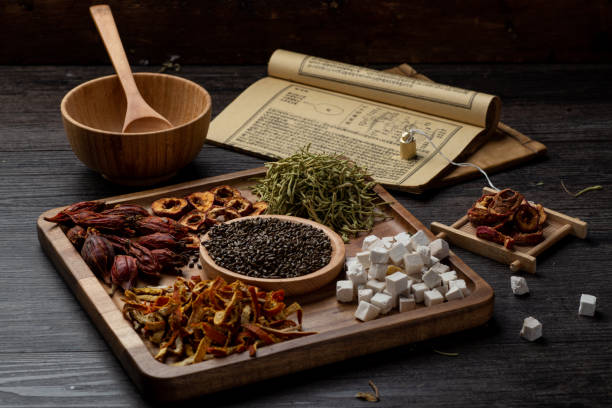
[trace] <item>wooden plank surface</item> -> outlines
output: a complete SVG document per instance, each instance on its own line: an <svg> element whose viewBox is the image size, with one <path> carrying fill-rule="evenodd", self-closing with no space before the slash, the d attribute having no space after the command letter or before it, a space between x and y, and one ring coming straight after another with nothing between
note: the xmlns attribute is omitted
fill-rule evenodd
<svg viewBox="0 0 612 408"><path fill-rule="evenodd" d="M468 404L474 407L507 406L605 406L612 396L612 319L610 273L612 254L612 171L611 156L612 66L606 65L418 65L417 69L439 82L498 93L504 102L502 121L548 146L548 158L493 176L495 185L518 189L531 199L589 223L589 236L584 240L569 236L538 258L538 274L525 275L532 294L518 299L511 294L507 266L454 247L455 252L493 287L496 293L493 319L485 326L433 340L349 360L203 398L195 403L216 406L284 406L288 405L350 407L366 404L353 399L355 392L368 390L367 380L373 380L381 390L382 406L454 407ZM82 406L148 407L95 328L38 244L35 229L36 218L43 210L70 202L133 192L130 188L114 186L86 168L74 157L64 136L59 113L59 102L66 91L84 80L110 73L111 67L0 67L0 285L2 296L0 303L0 407ZM426 225L435 220L449 225L459 218L483 188L484 180L476 180L417 196L397 192L393 195ZM180 74L206 87L213 97L214 115L250 83L266 74L263 66L185 67ZM195 161L169 184L260 166L262 160L206 145ZM530 344L518 336L523 318L532 315L544 324L544 339ZM581 292L598 296L599 311L595 319L576 315ZM561 178L572 192L595 183L605 188L574 199L561 190ZM456 358L435 354L432 349L460 353Z"/></svg>
<svg viewBox="0 0 612 408"><path fill-rule="evenodd" d="M180 55L180 63L207 64L266 63L274 48L283 48L359 64L398 62L610 62L612 58L610 23L612 19L612 9L607 0L576 1L516 0L497 1L473 0L458 2L381 0L377 1L315 0L292 2L280 0L171 1L165 0L141 0L129 1L109 0L128 56L132 64L160 64L172 55ZM108 60L87 9L92 2L61 0L13 0L3 2L0 8L0 36L3 40L0 64L108 64Z"/></svg>

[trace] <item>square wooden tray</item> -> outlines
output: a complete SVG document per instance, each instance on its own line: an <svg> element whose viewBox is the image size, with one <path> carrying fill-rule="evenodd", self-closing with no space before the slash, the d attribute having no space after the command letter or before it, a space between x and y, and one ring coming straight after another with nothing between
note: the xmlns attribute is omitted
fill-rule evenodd
<svg viewBox="0 0 612 408"><path fill-rule="evenodd" d="M153 359L154 347L144 341L122 316L119 295L110 297L104 284L97 279L58 226L44 220L44 216L54 216L62 207L44 212L38 219L37 228L41 245L132 379L146 397L160 401L180 400L242 385L406 344L463 330L483 324L493 315L493 289L453 253L446 261L467 284L472 293L466 298L429 307L419 306L413 311L401 313L395 312L365 323L354 319L355 304L339 304L335 298L335 281L313 293L294 298L304 307L304 330L318 332L318 334L260 348L253 359L246 353L210 360L178 368ZM147 207L158 198L166 196L183 196L195 191L206 190L220 184L232 184L250 199L254 198L248 188L253 182L254 177L264 175L264 167L106 199L107 203L136 203ZM386 211L393 218L377 224L372 233L382 236L394 235L402 231L413 233L422 228L433 239L433 234L383 188L379 186L375 190L384 201L391 202ZM347 256L352 256L361 249L363 235L347 244ZM185 268L184 275L202 274L200 270ZM160 284L169 284L174 278L165 276Z"/></svg>
<svg viewBox="0 0 612 408"><path fill-rule="evenodd" d="M536 273L536 257L559 241L567 235L571 234L580 238L585 238L587 234L587 223L583 221L549 209L544 207L547 217L543 231L544 240L536 246L516 246L510 250L499 244L476 237L476 228L468 221L467 214L450 226L435 222L431 222L431 230L440 237L468 250L502 263L508 264L512 272L522 270L532 273ZM493 189L485 187L482 193L487 194L496 193Z"/></svg>

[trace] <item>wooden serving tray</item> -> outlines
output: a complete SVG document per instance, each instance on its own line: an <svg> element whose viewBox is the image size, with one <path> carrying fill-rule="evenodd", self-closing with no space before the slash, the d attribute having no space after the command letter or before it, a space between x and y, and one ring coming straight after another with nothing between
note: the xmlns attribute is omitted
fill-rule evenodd
<svg viewBox="0 0 612 408"><path fill-rule="evenodd" d="M499 244L476 237L476 228L468 220L467 214L450 226L435 222L431 222L431 229L437 236L463 248L502 263L508 264L512 273L521 270L536 274L536 257L559 241L569 233L583 239L587 236L587 223L583 221L549 209L544 207L547 217L543 230L544 240L535 246L517 246L510 250ZM484 187L483 194L496 193L492 188Z"/></svg>
<svg viewBox="0 0 612 408"><path fill-rule="evenodd" d="M214 359L183 367L172 366L153 359L154 347L146 343L122 316L119 295L109 296L105 285L97 279L58 226L42 219L55 214L63 208L56 208L41 214L37 224L40 243L134 382L147 398L163 401L179 400L234 387L414 342L463 330L483 324L493 315L493 290L483 279L452 253L446 262L465 280L472 293L466 298L429 307L418 305L416 310L402 313L395 312L365 323L354 319L355 304L339 304L335 298L335 281L312 293L290 299L299 301L304 310L303 329L317 334L260 348L253 359L246 353ZM206 190L220 184L229 184L239 189L247 198L254 199L248 188L254 177L264 175L264 167L106 199L108 203L135 203L148 207L154 200L166 196L184 196L194 191ZM433 239L433 234L383 188L379 186L375 189L383 200L391 203L386 211L393 218L377 224L372 233L382 236L394 235L402 231L412 233L421 228ZM346 245L346 256L352 256L360 250L364 235ZM185 267L184 276L203 274L199 269ZM170 284L176 278L169 276L163 278L161 284Z"/></svg>

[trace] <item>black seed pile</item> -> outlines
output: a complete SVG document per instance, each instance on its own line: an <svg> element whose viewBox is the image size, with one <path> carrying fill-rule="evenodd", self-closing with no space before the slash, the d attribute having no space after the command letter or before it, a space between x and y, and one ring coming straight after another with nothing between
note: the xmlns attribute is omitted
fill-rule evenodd
<svg viewBox="0 0 612 408"><path fill-rule="evenodd" d="M324 232L312 226L271 218L253 218L227 224L220 224L210 229L209 234L210 239L202 243L215 263L220 266L237 273L252 277L267 278L288 278L301 276L315 271L325 266L330 262L332 249L330 240Z"/></svg>

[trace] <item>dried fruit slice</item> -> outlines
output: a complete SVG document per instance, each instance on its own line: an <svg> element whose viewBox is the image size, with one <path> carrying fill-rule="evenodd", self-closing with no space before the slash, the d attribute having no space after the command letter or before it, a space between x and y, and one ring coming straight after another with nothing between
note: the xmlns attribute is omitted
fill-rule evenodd
<svg viewBox="0 0 612 408"><path fill-rule="evenodd" d="M243 198L233 198L227 202L225 206L226 208L235 210L241 216L248 214L252 209L252 204L247 200Z"/></svg>
<svg viewBox="0 0 612 408"><path fill-rule="evenodd" d="M268 209L268 205L267 203L263 201L258 201L260 202L257 202L252 205L253 209L253 212L248 215L253 216L259 215L263 213Z"/></svg>
<svg viewBox="0 0 612 408"><path fill-rule="evenodd" d="M210 191L214 196L217 203L224 205L229 201L235 198L241 198L242 196L240 192L236 189L228 185L223 185L212 188Z"/></svg>
<svg viewBox="0 0 612 408"><path fill-rule="evenodd" d="M511 249L514 243L513 238L505 235L489 226L479 226L476 231L476 235L480 238L483 239L500 244L503 244L505 248Z"/></svg>
<svg viewBox="0 0 612 408"><path fill-rule="evenodd" d="M207 214L201 212L197 210L194 210L182 217L179 221L179 223L187 228L192 232L198 232L204 229L206 225Z"/></svg>
<svg viewBox="0 0 612 408"><path fill-rule="evenodd" d="M204 213L208 212L214 205L215 197L213 193L208 191L206 192L195 192L191 194L186 197L190 204L197 210Z"/></svg>
<svg viewBox="0 0 612 408"><path fill-rule="evenodd" d="M521 204L518 208L515 214L514 218L514 222L518 230L525 233L537 231L540 225L539 222L539 213L537 209L533 207L529 204Z"/></svg>
<svg viewBox="0 0 612 408"><path fill-rule="evenodd" d="M226 219L224 217L227 211L228 210L224 207L215 207L208 211L206 215L206 224L210 226L218 224L219 224Z"/></svg>
<svg viewBox="0 0 612 408"><path fill-rule="evenodd" d="M158 216L167 217L175 219L179 218L187 212L189 208L189 203L186 199L182 198L170 197L162 198L155 201L151 204L151 208L154 214Z"/></svg>
<svg viewBox="0 0 612 408"><path fill-rule="evenodd" d="M513 238L515 244L521 246L530 246L538 244L544 240L543 231L539 231L530 233L515 233L512 238Z"/></svg>

